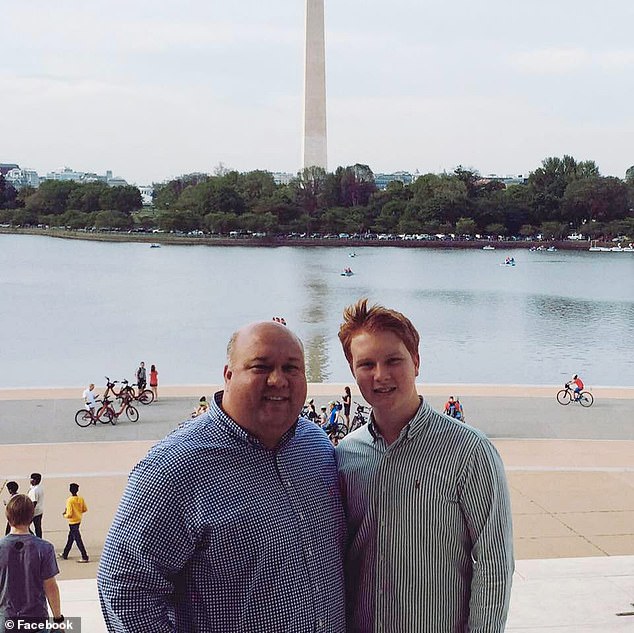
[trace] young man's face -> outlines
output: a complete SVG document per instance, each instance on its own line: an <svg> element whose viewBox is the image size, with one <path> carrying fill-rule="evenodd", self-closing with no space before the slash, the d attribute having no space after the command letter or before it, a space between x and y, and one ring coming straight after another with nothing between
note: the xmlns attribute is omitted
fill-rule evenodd
<svg viewBox="0 0 634 633"><path fill-rule="evenodd" d="M364 399L379 413L410 407L417 398L415 380L419 370L419 355L413 358L403 342L397 335L390 331L367 332L362 331L352 338L350 349L352 357L351 368Z"/></svg>

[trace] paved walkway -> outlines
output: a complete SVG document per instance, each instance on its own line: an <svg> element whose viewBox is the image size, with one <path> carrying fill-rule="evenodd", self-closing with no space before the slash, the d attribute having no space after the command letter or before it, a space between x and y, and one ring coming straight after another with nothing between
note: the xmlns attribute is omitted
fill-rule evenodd
<svg viewBox="0 0 634 633"><path fill-rule="evenodd" d="M634 616L615 614L634 611L634 439L631 390L618 397L603 398L607 414L596 422L593 435L600 437L608 420L622 428L627 439L541 439L521 440L499 437L493 439L505 462L512 496L517 565L508 631L565 633L606 633L614 631L634 631ZM81 528L92 561L87 565L77 565L74 558L60 562L60 581L65 615L84 616L84 630L94 633L105 631L98 608L94 578L103 541L130 469L158 438L112 440L124 429L143 428L132 424L81 429L66 419L63 423L76 435L70 442L5 443L19 433L18 423L29 427L32 441L40 440L43 415L35 423L29 414L19 422L7 414L19 405L15 395L3 401L0 396L0 461L4 477L15 478L23 492L28 485L24 475L33 470L42 471L48 500L43 523L45 537L61 549L68 531L60 512L71 480L78 482L90 508ZM525 403L516 425L538 429L556 425L557 416L570 415L559 404L546 411L547 420L536 419L535 408L551 407L552 390ZM141 412L148 420L164 407L165 412L187 411L192 401L179 393ZM63 410L66 405L49 392L42 394L42 400L22 400L22 406L42 404ZM468 396L483 399L483 406L495 409L507 395ZM314 395L323 399L341 391L331 385ZM625 409L625 419L614 419L613 412ZM152 434L163 431L162 423L154 422ZM586 415L588 411L577 408L576 416ZM193 393L211 393L196 387ZM46 402L53 396L54 406ZM96 441L83 442L87 436ZM164 423L174 426L175 419Z"/></svg>

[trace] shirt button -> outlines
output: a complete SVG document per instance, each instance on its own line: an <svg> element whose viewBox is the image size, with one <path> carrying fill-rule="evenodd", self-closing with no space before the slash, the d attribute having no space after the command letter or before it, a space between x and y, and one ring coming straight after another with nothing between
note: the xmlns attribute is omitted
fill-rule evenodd
<svg viewBox="0 0 634 633"><path fill-rule="evenodd" d="M304 514L300 512L299 515L299 519L303 520L304 518Z"/></svg>

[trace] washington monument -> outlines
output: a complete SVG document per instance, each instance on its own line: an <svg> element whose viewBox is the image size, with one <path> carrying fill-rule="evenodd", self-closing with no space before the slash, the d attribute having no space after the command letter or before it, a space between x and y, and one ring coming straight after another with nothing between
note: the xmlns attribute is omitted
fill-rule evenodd
<svg viewBox="0 0 634 633"><path fill-rule="evenodd" d="M324 0L306 0L306 27L304 96L303 168L316 166L327 169L326 95L325 72Z"/></svg>

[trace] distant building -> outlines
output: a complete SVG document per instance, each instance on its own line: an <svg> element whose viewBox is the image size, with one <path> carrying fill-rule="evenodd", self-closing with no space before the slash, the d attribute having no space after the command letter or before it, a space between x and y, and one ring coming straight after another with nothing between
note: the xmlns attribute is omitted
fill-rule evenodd
<svg viewBox="0 0 634 633"><path fill-rule="evenodd" d="M283 172L273 172L272 174L274 181L277 185L288 185L292 180L296 178L296 174L289 173Z"/></svg>
<svg viewBox="0 0 634 633"><path fill-rule="evenodd" d="M522 174L515 176L499 176L492 174L485 176L480 178L479 182L485 184L489 182L499 182L503 184L507 187L513 185L528 184L528 177L524 177Z"/></svg>
<svg viewBox="0 0 634 633"><path fill-rule="evenodd" d="M14 186L18 190L28 186L35 188L39 187L40 182L40 178L36 171L31 169L24 169L17 167L12 169L5 175L5 179Z"/></svg>
<svg viewBox="0 0 634 633"><path fill-rule="evenodd" d="M99 175L95 173L83 172L73 170L67 167L60 170L48 172L46 176L41 179L43 180L72 181L82 183L99 182L103 182L111 186L124 186L128 184L124 179L112 176L112 171L107 171L105 175Z"/></svg>
<svg viewBox="0 0 634 633"><path fill-rule="evenodd" d="M0 173L4 176L10 171L13 169L19 168L19 165L15 164L10 164L0 163Z"/></svg>
<svg viewBox="0 0 634 633"><path fill-rule="evenodd" d="M378 189L382 190L386 189L389 183L397 181L401 182L405 185L410 185L416 179L415 175L405 171L399 171L389 174L375 173L373 178Z"/></svg>
<svg viewBox="0 0 634 633"><path fill-rule="evenodd" d="M153 203L153 199L154 185L144 185L142 186L137 186L141 194L142 198L142 202L144 206L151 206Z"/></svg>

